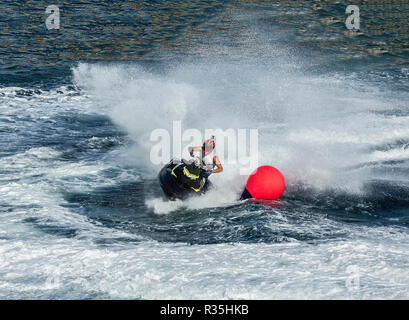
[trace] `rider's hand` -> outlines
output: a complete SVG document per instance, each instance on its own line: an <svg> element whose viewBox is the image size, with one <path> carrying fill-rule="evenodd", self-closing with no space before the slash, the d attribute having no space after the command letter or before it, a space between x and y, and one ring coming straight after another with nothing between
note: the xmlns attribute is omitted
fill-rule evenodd
<svg viewBox="0 0 409 320"><path fill-rule="evenodd" d="M206 170L204 173L204 175L206 178L210 176L213 172L212 170Z"/></svg>

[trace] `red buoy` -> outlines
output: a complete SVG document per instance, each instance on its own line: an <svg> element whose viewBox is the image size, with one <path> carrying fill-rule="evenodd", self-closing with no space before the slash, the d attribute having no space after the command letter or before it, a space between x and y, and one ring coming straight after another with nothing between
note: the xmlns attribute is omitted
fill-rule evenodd
<svg viewBox="0 0 409 320"><path fill-rule="evenodd" d="M269 166L261 166L253 172L250 176L248 180L245 188L242 194L241 199L246 199L251 198L258 199L277 200L283 194L285 187L285 181L283 176L280 171L273 167Z"/></svg>

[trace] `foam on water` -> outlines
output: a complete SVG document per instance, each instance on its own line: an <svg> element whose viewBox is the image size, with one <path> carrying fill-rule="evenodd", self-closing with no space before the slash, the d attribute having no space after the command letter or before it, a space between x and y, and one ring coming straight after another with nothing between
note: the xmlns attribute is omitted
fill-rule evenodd
<svg viewBox="0 0 409 320"><path fill-rule="evenodd" d="M194 128L201 130L219 128L224 129L259 129L260 138L259 149L259 164L272 164L283 171L290 183L299 180L321 189L334 186L357 193L363 183L372 177L370 170L364 169L352 174L347 168L361 165L366 161L372 161L367 150L400 140L409 140L408 118L400 116L384 116L386 112L402 107L401 102L393 93L387 94L374 85L348 75L344 77L340 74L315 76L292 70L290 74L280 68L281 59L266 66L266 61L246 61L239 64L219 62L214 63L180 64L163 73L157 74L136 66L106 66L81 64L73 70L75 83L86 90L110 116L114 122L126 129L138 145L131 157L138 159L138 165L157 172L159 168L152 165L148 158L153 142L149 142L149 135L154 129L163 128L172 133L172 120L183 120L183 129ZM232 179L238 173L232 171L223 175ZM183 156L188 157L185 144ZM238 169L237 164L229 166Z"/></svg>
<svg viewBox="0 0 409 320"><path fill-rule="evenodd" d="M26 243L1 240L0 269L4 275L0 281L0 296L11 298L75 298L79 296L91 298L148 299L165 299L171 297L175 299L282 299L291 298L328 299L377 298L404 299L408 297L405 283L409 283L409 274L406 266L409 258L406 248L407 236L382 228L370 229L363 228L355 231L370 233L371 240L366 239L309 245L304 243L260 244L229 244L198 246L179 244L161 244L153 242L145 242L139 245L115 246L100 248L88 242L65 239L46 239ZM374 241L375 236L382 236L382 241Z"/></svg>
<svg viewBox="0 0 409 320"><path fill-rule="evenodd" d="M303 207L294 214L305 215L303 222L294 224L290 215L282 209L259 209L266 218L265 228L316 236L319 240L309 242L290 237L278 243L228 243L193 245L182 242L156 241L116 226L108 226L79 212L63 195L68 192L90 195L101 188L112 188L125 183L147 183L160 169L152 165L148 158L150 148L149 133L156 128L171 129L173 120L183 120L183 128L258 128L260 135L259 156L260 164L271 164L282 170L290 187L300 183L321 190L335 187L354 194L361 192L362 184L376 176L373 170L381 162L407 159L406 145L409 138L408 116L392 113L397 109L404 110L407 94L400 92L395 95L378 87L344 75L312 75L298 67L285 72L278 61L200 62L181 63L160 73L146 70L140 66L81 64L73 68L75 90L65 87L47 91L32 92L25 88L0 88L1 130L10 130L10 151L0 157L0 298L101 298L182 299L367 298L407 298L408 270L407 229L395 226L385 227L347 224L329 219L323 214L318 218ZM211 176L216 189L205 196L183 202L165 202L154 195L144 198L145 210L156 213L153 219L171 219L175 211L187 216L193 211L200 212L217 207L223 209L235 204L247 178L238 175L238 165L225 166L225 173ZM133 140L133 146L116 145L120 138L82 134L81 123L94 114L107 116ZM85 149L99 150L111 145L117 147L91 156L73 155L63 147L68 135L46 145L35 144L35 137L47 137L60 127L76 137L73 146ZM211 223L228 223L208 217L201 232ZM231 219L245 218L250 213L244 209ZM43 123L52 123L47 134L41 131ZM135 220L142 215L139 208L134 211ZM335 232L334 239L324 237Z"/></svg>
<svg viewBox="0 0 409 320"><path fill-rule="evenodd" d="M11 224L26 222L34 222L43 226L58 226L58 228L74 230L77 236L86 238L125 237L136 238L134 235L106 228L82 215L76 214L63 206L67 203L61 196L61 192L67 189L71 191L82 191L98 187L98 184L109 185L109 179L82 180L75 177L98 175L104 168L100 166L83 166L79 163L72 165L61 164L61 160L57 159L60 153L50 148L41 147L30 149L22 154L18 154L14 156L0 158L2 169L10 175L12 174L12 179L3 176L0 187L1 196L0 200L3 207L10 208L1 218L4 234L8 233Z"/></svg>
<svg viewBox="0 0 409 320"><path fill-rule="evenodd" d="M3 124L3 128L13 128L16 136L8 136L9 144L3 143L3 147L13 147L10 155L0 156L0 203L4 211L0 218L2 223L1 232L8 241L27 241L34 236L42 238L41 228L56 230L65 230L79 237L99 239L122 237L133 239L140 239L134 235L104 227L99 223L74 212L66 207L67 203L62 196L63 192L87 191L101 186L114 185L124 180L129 181L138 179L137 175L128 175L126 170L114 178L104 177L102 172L113 167L110 162L80 160L75 162L67 161L63 149L58 149L48 146L33 146L50 136L54 134L55 130L44 133L44 124L57 128L62 125L59 119L63 116L71 113L75 116L79 113L87 115L93 112L86 95L80 95L74 87L63 86L49 91L20 88L13 87L0 89L1 97L2 112L9 120ZM44 135L39 141L32 137ZM26 227L31 224L40 228ZM90 143L95 143L95 139L91 139Z"/></svg>

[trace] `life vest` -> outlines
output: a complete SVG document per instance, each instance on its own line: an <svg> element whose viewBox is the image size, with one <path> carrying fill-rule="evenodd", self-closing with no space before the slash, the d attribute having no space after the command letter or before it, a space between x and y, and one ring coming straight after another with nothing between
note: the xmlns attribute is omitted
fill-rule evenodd
<svg viewBox="0 0 409 320"><path fill-rule="evenodd" d="M202 160L206 167L206 170L212 170L215 166L213 159L216 154L214 150L209 153L205 154L204 150L202 150Z"/></svg>
<svg viewBox="0 0 409 320"><path fill-rule="evenodd" d="M174 168L171 172L171 175L184 186L189 188L198 193L203 187L205 183L205 179L200 175L200 169L195 167L194 165L186 165L182 163Z"/></svg>

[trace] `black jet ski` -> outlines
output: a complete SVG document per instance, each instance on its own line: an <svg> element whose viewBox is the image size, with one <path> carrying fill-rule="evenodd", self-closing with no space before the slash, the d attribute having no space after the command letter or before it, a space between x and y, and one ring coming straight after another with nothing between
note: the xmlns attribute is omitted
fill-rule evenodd
<svg viewBox="0 0 409 320"><path fill-rule="evenodd" d="M191 196L201 195L207 192L212 186L211 182L207 178L205 167L202 163L200 159L196 159L189 161L186 160L172 159L167 165L163 167L159 173L158 178L161 186L165 194L169 200L174 200L179 199L184 200Z"/></svg>

